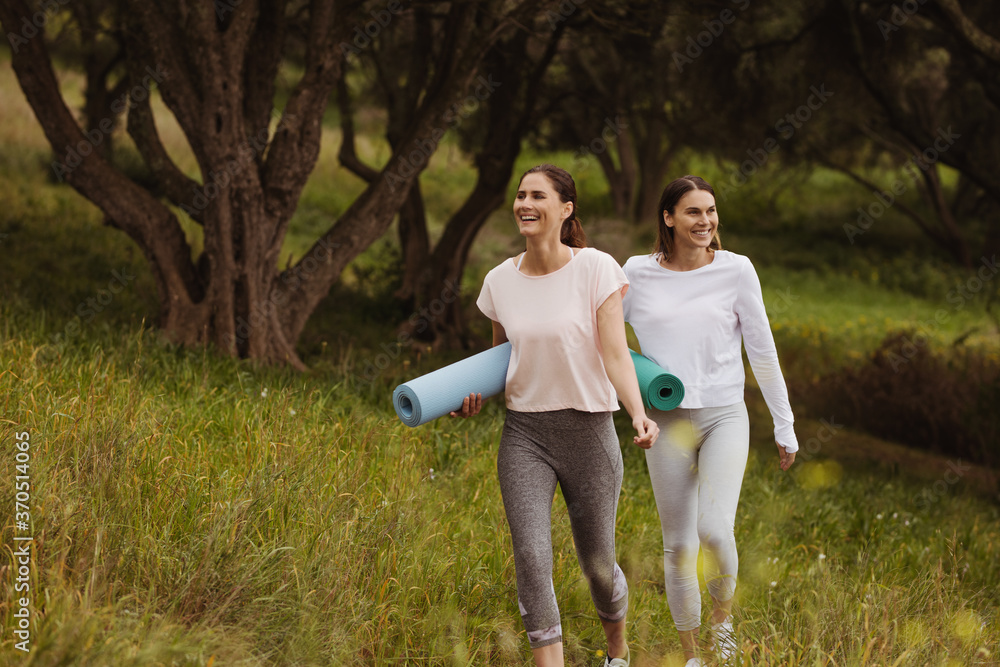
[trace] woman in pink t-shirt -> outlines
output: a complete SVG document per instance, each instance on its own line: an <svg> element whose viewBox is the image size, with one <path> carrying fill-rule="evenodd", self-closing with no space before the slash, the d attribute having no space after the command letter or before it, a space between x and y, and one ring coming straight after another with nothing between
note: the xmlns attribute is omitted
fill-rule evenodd
<svg viewBox="0 0 1000 667"><path fill-rule="evenodd" d="M493 322L493 345L511 341L512 350L505 391L507 412L498 452L498 475L514 551L519 607L537 665L563 665L562 631L552 578L551 507L557 483L566 501L579 561L608 641L606 666L627 667L629 660L625 636L628 585L615 559L615 520L623 470L621 452L611 416L620 399L634 422L636 445L648 449L658 436L658 427L645 414L633 365L627 349L621 300L629 284L613 257L585 245L586 239L576 213L576 189L571 175L553 165L541 165L524 173L513 206L515 220L527 243L525 252L500 264L487 275L477 305ZM462 417L478 413L482 397L473 395L465 399Z"/></svg>

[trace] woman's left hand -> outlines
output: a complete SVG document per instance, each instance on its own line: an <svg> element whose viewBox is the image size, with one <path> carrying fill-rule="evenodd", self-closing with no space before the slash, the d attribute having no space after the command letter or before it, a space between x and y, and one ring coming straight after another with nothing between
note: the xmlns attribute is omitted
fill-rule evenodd
<svg viewBox="0 0 1000 667"><path fill-rule="evenodd" d="M657 439L659 432L659 428L655 421L644 415L633 418L633 425L637 432L637 436L634 437L634 443L644 449L649 449Z"/></svg>
<svg viewBox="0 0 1000 667"><path fill-rule="evenodd" d="M787 471L791 466L795 459L795 452L789 452L780 444L776 443L779 453L779 466L783 471Z"/></svg>
<svg viewBox="0 0 1000 667"><path fill-rule="evenodd" d="M467 418L478 414L481 410L483 401L481 393L470 393L470 395L464 398L462 407L460 411L453 411L448 414L451 418L459 417Z"/></svg>

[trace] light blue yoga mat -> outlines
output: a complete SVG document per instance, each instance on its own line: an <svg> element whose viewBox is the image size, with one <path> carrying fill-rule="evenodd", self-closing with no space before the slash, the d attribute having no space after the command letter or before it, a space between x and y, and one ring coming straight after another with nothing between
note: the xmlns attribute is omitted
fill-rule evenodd
<svg viewBox="0 0 1000 667"><path fill-rule="evenodd" d="M415 427L455 411L461 410L464 398L472 393L481 394L484 399L503 392L511 353L511 344L507 342L397 386L393 393L393 406L403 424ZM682 382L645 357L630 350L643 400L646 406L666 411L677 407L683 398L684 390Z"/></svg>
<svg viewBox="0 0 1000 667"><path fill-rule="evenodd" d="M473 393L481 394L484 399L503 392L511 353L511 344L507 342L399 385L393 392L393 403L396 413L404 424L415 427L454 411L461 410L464 398Z"/></svg>

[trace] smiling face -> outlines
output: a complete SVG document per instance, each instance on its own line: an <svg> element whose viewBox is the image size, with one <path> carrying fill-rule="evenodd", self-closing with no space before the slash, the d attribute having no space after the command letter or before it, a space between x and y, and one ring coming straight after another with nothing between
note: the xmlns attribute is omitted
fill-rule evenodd
<svg viewBox="0 0 1000 667"><path fill-rule="evenodd" d="M572 202L563 202L548 177L541 173L529 173L521 180L513 205L513 213L521 235L527 237L554 235L559 238L563 221L571 215L574 206Z"/></svg>
<svg viewBox="0 0 1000 667"><path fill-rule="evenodd" d="M718 227L718 217L714 196L706 190L693 189L683 195L677 203L672 214L666 211L662 212L666 226L673 229L673 242L675 250L682 251L694 249L707 249L710 245Z"/></svg>

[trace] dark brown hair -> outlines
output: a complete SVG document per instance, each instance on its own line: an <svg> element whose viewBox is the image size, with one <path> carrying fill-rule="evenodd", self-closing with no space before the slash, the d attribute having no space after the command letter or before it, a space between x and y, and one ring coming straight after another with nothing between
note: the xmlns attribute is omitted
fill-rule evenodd
<svg viewBox="0 0 1000 667"><path fill-rule="evenodd" d="M522 176L519 183L528 175L534 173L541 173L547 177L563 203L572 203L573 209L570 215L563 222L560 235L560 239L563 244L576 248L586 248L587 239L577 214L577 195L575 183L572 177L566 170L551 164L541 164L527 170Z"/></svg>
<svg viewBox="0 0 1000 667"><path fill-rule="evenodd" d="M706 191L714 196L714 190L710 184L700 177L692 175L686 175L670 182L665 188L660 198L658 218L658 237L653 253L661 253L665 259L670 257L674 246L674 229L666 225L664 218L664 212L673 215L676 205L685 194L694 189ZM713 250L722 250L722 245L717 228L709 247Z"/></svg>

